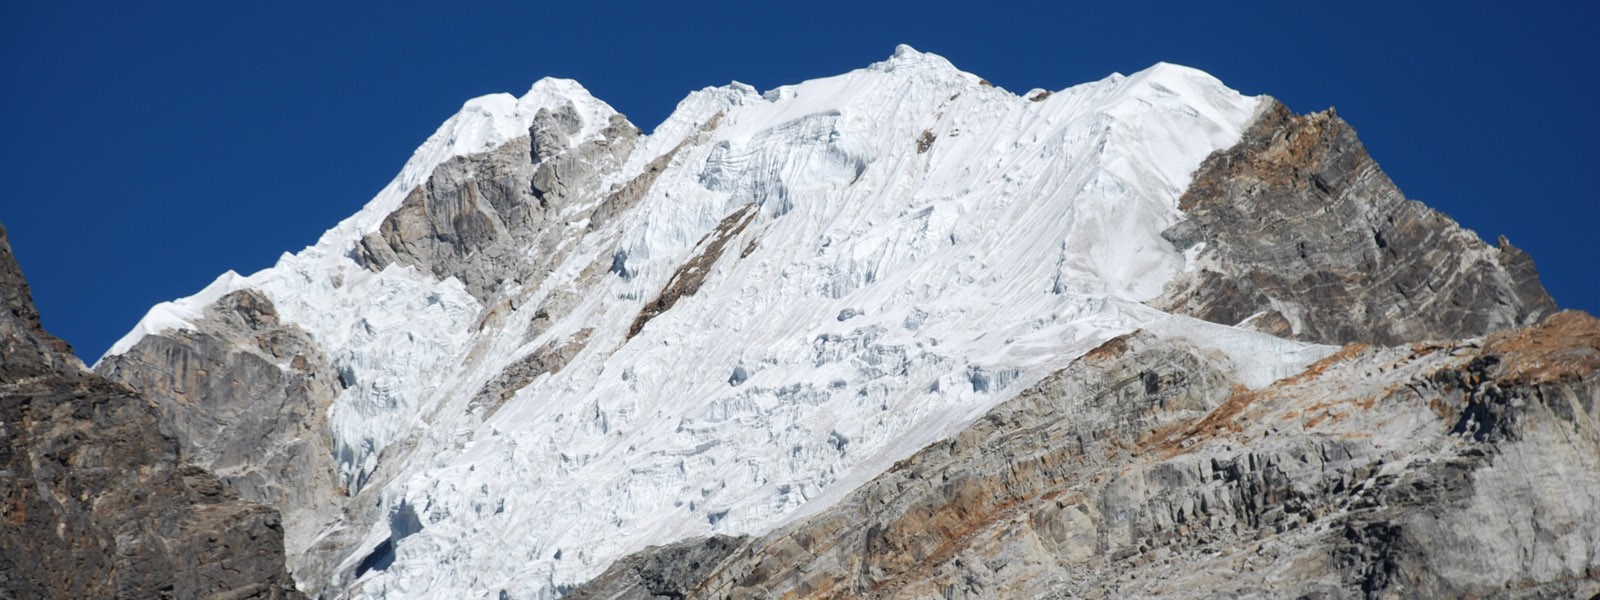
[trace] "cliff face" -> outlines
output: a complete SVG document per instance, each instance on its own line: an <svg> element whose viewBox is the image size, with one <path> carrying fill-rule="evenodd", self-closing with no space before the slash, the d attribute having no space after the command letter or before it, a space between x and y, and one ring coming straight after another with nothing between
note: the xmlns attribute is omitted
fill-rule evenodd
<svg viewBox="0 0 1600 600"><path fill-rule="evenodd" d="M148 337L129 352L109 358L97 367L98 373L136 389L155 405L164 430L175 436L189 462L216 474L243 499L270 506L284 514L290 526L284 539L290 556L299 555L309 545L314 526L331 520L343 492L335 473L333 447L325 413L341 384L329 361L300 328L280 323L271 301L250 289L227 294L209 309L206 329Z"/></svg>
<svg viewBox="0 0 1600 600"><path fill-rule="evenodd" d="M1502 237L1493 249L1442 214L1404 196L1374 162L1349 125L1330 111L1298 117L1277 101L1268 101L1238 144L1205 160L1178 204L1187 218L1162 234L1179 249L1196 253L1195 266L1168 284L1165 295L1151 303L1165 310L1314 342L1395 344L1424 339L1455 339L1529 324L1555 311L1555 304L1540 284L1532 260Z"/></svg>
<svg viewBox="0 0 1600 600"><path fill-rule="evenodd" d="M181 461L177 442L162 434L155 409L134 391L88 372L64 344L42 330L26 284L0 228L0 354L0 545L0 598L297 598L284 568L281 525L276 511L241 500L209 473Z"/></svg>
<svg viewBox="0 0 1600 600"><path fill-rule="evenodd" d="M570 596L575 598L1048 597L1586 597L1600 590L1600 334L1600 320L1566 311L1536 326L1476 340L1382 348L1351 345L1298 376L1254 392L1237 385L1228 363L1184 343L1140 333L1114 340L987 414L968 430L909 457L823 514L741 543L680 544L625 561Z"/></svg>

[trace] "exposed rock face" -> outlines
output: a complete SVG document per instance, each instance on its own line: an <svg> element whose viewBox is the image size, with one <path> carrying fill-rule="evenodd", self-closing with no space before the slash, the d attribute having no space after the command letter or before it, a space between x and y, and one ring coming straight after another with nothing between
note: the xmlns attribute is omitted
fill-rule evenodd
<svg viewBox="0 0 1600 600"><path fill-rule="evenodd" d="M656 298L644 306L629 328L628 334L630 338L638 334L650 320L668 310L683 296L695 294L703 283L713 264L720 259L728 241L738 236L749 224L756 213L756 204L747 204L724 218L713 231L707 234L696 247L694 256L679 267Z"/></svg>
<svg viewBox="0 0 1600 600"><path fill-rule="evenodd" d="M357 258L374 271L395 263L415 266L442 278L457 277L479 301L490 301L503 282L544 274L539 269L554 264L555 249L562 239L560 223L549 212L595 194L596 175L614 169L628 157L640 132L618 114L599 138L567 150L568 137L578 132L577 118L569 103L564 110L539 112L526 137L518 138L490 152L454 158L440 165L423 185L412 190L400 208L386 218L377 233L367 235L356 247ZM620 210L612 206L601 206L601 213Z"/></svg>
<svg viewBox="0 0 1600 600"><path fill-rule="evenodd" d="M749 541L747 537L714 536L709 538L696 538L663 547L653 548L618 561L603 574L563 597L570 600L619 600L669 598L684 598L733 552Z"/></svg>
<svg viewBox="0 0 1600 600"><path fill-rule="evenodd" d="M474 396L468 410L482 410L490 415L496 411L519 390L541 375L558 372L570 362L573 356L582 351L591 333L585 329L569 339L550 342L536 351L525 356L510 364Z"/></svg>
<svg viewBox="0 0 1600 600"><path fill-rule="evenodd" d="M216 474L243 498L277 508L294 525L285 536L290 555L297 555L308 546L317 527L333 518L342 493L336 475L332 440L326 419L328 407L340 389L338 375L314 342L298 327L281 323L271 301L255 290L241 290L225 296L208 309L200 330L175 331L145 337L128 352L108 357L95 367L102 376L132 386L157 405L163 430L176 437L191 462Z"/></svg>
<svg viewBox="0 0 1600 600"><path fill-rule="evenodd" d="M1162 234L1181 250L1199 247L1198 268L1182 274L1153 305L1230 326L1236 324L1287 337L1324 343L1366 342L1386 345L1429 339L1456 339L1529 324L1556 308L1538 281L1531 259L1504 239L1493 249L1444 215L1404 196L1370 157L1351 127L1331 111L1298 117L1278 102L1269 100L1237 146L1207 158L1179 202L1188 218Z"/></svg>
<svg viewBox="0 0 1600 600"><path fill-rule="evenodd" d="M1518 597L1586 597L1600 588L1600 321L1580 313L1559 313L1538 326L1477 341L1376 350L1356 345L1269 389L1253 392L1234 386L1226 360L1202 355L1189 345L1140 333L1111 342L988 414L966 432L911 456L825 513L744 544L680 597L719 598L883 597L898 598L1217 596L1354 598L1503 596ZM620 585L652 560L670 560L677 548L635 558L576 592L576 597L651 598L640 585Z"/></svg>
<svg viewBox="0 0 1600 600"><path fill-rule="evenodd" d="M298 598L284 568L281 525L277 511L240 499L204 470L181 462L177 442L159 432L156 410L136 392L88 372L64 344L42 330L26 284L14 260L4 230L0 229L0 376L0 566L0 598Z"/></svg>

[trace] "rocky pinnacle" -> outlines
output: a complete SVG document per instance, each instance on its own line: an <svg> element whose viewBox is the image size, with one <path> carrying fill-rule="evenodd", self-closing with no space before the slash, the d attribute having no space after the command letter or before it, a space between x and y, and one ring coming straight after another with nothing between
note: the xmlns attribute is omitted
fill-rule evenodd
<svg viewBox="0 0 1600 600"><path fill-rule="evenodd" d="M1503 238L1492 248L1442 214L1404 196L1368 154L1350 125L1329 111L1299 117L1274 100L1268 99L1238 145L1208 157L1179 201L1186 218L1162 234L1179 249L1196 252L1197 265L1172 282L1155 306L1219 323L1242 326L1295 339L1325 343L1364 342L1382 344L1466 337L1529 324L1554 311L1555 304L1540 284L1530 257Z"/></svg>

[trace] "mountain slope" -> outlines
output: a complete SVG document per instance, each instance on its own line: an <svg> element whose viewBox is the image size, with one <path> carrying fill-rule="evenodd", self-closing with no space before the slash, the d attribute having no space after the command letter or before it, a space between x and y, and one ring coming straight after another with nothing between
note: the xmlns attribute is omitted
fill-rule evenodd
<svg viewBox="0 0 1600 600"><path fill-rule="evenodd" d="M818 516L754 539L690 541L623 560L568 598L909 598L1154 597L1588 597L1600 590L1600 404L1600 319L1565 311L1538 326L1476 340L1382 348L1354 345L1271 387L1247 391L1228 374L1231 366L1186 343L1139 332L1114 339L993 410L961 434L923 449Z"/></svg>
<svg viewBox="0 0 1600 600"><path fill-rule="evenodd" d="M0 443L0 598L298 598L284 567L279 515L269 508L242 501L211 474L181 461L177 441L162 434L154 407L131 390L88 372L65 344L42 330L28 287L14 259L4 228L0 228Z"/></svg>
<svg viewBox="0 0 1600 600"><path fill-rule="evenodd" d="M571 81L542 79L521 99L502 94L473 100L442 126L377 198L310 247L249 278L229 273L194 297L158 306L95 367L152 395L198 459L245 496L283 509L293 571L302 588L332 597L555 596L599 574L618 559L648 547L707 535L756 536L818 516L919 449L960 433L989 411L1050 379L1095 347L1138 330L1224 365L1225 380L1257 390L1298 372L1337 349L1239 328L1202 308L1180 310L1221 324L1162 311L1192 277L1241 277L1238 235L1180 205L1197 169L1275 114L1271 99L1243 96L1199 71L1166 64L1062 90L1012 95L935 57L901 46L890 59L858 71L760 93L739 83L694 92L649 136ZM1485 282L1518 286L1507 303L1477 307L1484 329L1526 323L1549 309L1530 270L1489 261ZM1486 247L1462 233L1399 239L1436 269L1459 269L1437 240ZM1175 247L1171 231L1193 221L1207 246ZM1441 219L1418 226L1423 232L1456 227Z"/></svg>

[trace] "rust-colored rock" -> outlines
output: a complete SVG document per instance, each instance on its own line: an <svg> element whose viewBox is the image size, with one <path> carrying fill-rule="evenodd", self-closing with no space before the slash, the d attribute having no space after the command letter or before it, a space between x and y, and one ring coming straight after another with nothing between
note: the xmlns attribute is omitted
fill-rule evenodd
<svg viewBox="0 0 1600 600"><path fill-rule="evenodd" d="M1225 358L1205 355L1189 344L1142 333L1117 338L987 414L958 436L925 448L822 513L710 557L716 566L698 583L676 587L688 598L870 598L1369 597L1589 597L1600 588L1600 444L1600 322L1584 314L1563 313L1481 344L1471 340L1426 347L1378 348L1355 344L1268 388L1252 391L1236 385ZM648 598L634 582L643 555L576 592L616 591L603 597Z"/></svg>
<svg viewBox="0 0 1600 600"><path fill-rule="evenodd" d="M1179 203L1187 218L1162 234L1181 251L1201 245L1195 270L1181 274L1153 304L1157 307L1223 324L1244 326L1289 338L1331 344L1359 342L1389 345L1426 340L1457 339L1530 324L1555 310L1554 302L1540 284L1531 259L1503 238L1492 248L1444 215L1416 201L1407 200L1370 157L1351 127L1330 110L1300 117L1270 98L1239 143L1204 160Z"/></svg>

